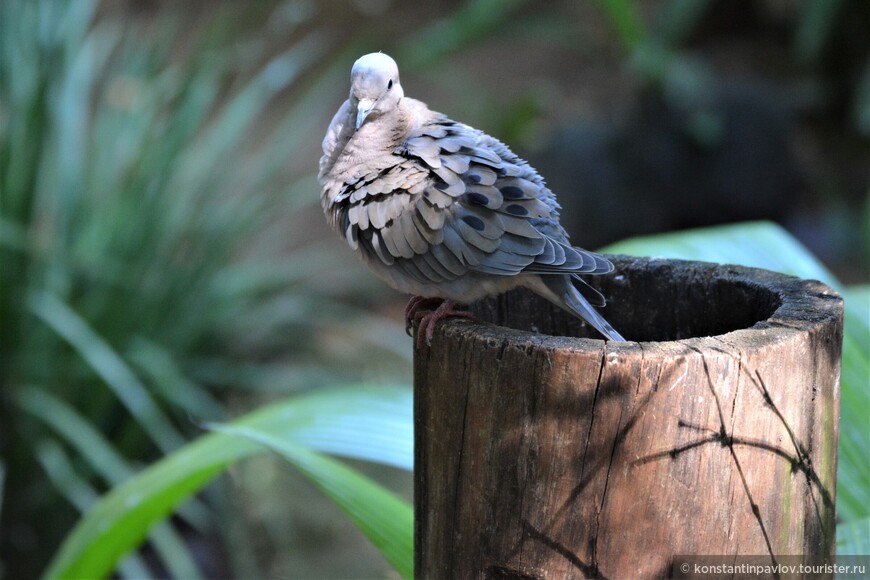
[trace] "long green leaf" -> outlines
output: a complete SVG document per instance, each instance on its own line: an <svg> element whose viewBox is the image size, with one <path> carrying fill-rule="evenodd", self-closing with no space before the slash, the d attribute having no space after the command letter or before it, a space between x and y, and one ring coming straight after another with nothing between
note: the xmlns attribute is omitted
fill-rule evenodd
<svg viewBox="0 0 870 580"><path fill-rule="evenodd" d="M77 350L82 357L106 383L131 414L135 417L157 445L164 451L168 451L181 445L183 438L162 412L145 387L118 354L75 312L66 304L54 295L44 292L35 292L30 296L29 305L32 312Z"/></svg>
<svg viewBox="0 0 870 580"><path fill-rule="evenodd" d="M756 267L791 274L802 278L817 279L838 289L840 285L832 273L799 242L780 226L770 222L747 222L737 224L689 230L627 239L607 246L600 251L608 253L707 261Z"/></svg>
<svg viewBox="0 0 870 580"><path fill-rule="evenodd" d="M340 463L313 452L298 444L277 438L254 428L223 425L210 425L212 429L218 432L251 440L268 448L284 457L337 505L373 543L404 578L413 578L413 507L373 481Z"/></svg>
<svg viewBox="0 0 870 580"><path fill-rule="evenodd" d="M91 469L111 486L117 485L130 478L136 472L122 455L100 431L76 410L46 391L33 387L20 389L16 396L16 401L21 408L42 421L52 430L88 464ZM192 501L184 505L180 513L187 523L197 530L205 530L208 515L206 505Z"/></svg>
<svg viewBox="0 0 870 580"><path fill-rule="evenodd" d="M846 304L841 379L840 434L837 492L837 512L840 519L847 521L870 518L870 463L867 459L870 448L870 430L867 426L867 419L870 415L870 334L870 286L846 288L843 294Z"/></svg>
<svg viewBox="0 0 870 580"><path fill-rule="evenodd" d="M46 392L35 388L27 388L18 393L17 401L21 407L46 422L66 440L88 463L98 473L109 483L116 484L128 478L133 472L102 434L75 411L60 400ZM37 447L37 457L46 459L41 461L55 487L83 513L96 501L96 494L90 490L91 498L80 492L87 489L87 483L80 480L72 466L65 467L59 460L61 451L43 445ZM173 576L193 579L201 576L183 541L176 531L166 523L161 523L149 533L155 549ZM187 509L199 518L187 518L189 522L203 521L203 510L201 505L199 511ZM63 477L55 477L57 465L62 467Z"/></svg>
<svg viewBox="0 0 870 580"><path fill-rule="evenodd" d="M42 465L56 489L64 495L80 512L84 513L97 501L98 496L88 483L77 474L72 463L67 457L61 446L52 440L40 441L36 448L36 457ZM172 577L194 580L201 578L198 567L183 541L174 528L167 522L161 522L150 531L150 539L155 550L162 560ZM119 562L118 567L122 574L131 578L143 578L149 576L144 565L135 554L131 554Z"/></svg>
<svg viewBox="0 0 870 580"><path fill-rule="evenodd" d="M168 402L196 417L203 417L212 420L224 420L225 411L219 401L200 385L186 378L168 351L156 344L138 336L133 342L129 356L151 380L158 394Z"/></svg>
<svg viewBox="0 0 870 580"><path fill-rule="evenodd" d="M86 512L97 500L98 494L90 485L77 474L70 461L59 444L52 440L42 440L35 447L35 457L47 474L54 487L72 504L82 513ZM133 578L145 578L149 576L148 568L136 554L132 554L119 562L118 569L122 576Z"/></svg>
<svg viewBox="0 0 870 580"><path fill-rule="evenodd" d="M838 525L837 530L837 555L865 555L870 554L870 518L863 519Z"/></svg>
<svg viewBox="0 0 870 580"><path fill-rule="evenodd" d="M178 504L198 491L227 466L240 459L262 451L261 445L219 432L204 436L160 460L107 494L88 512L67 537L45 574L45 578L102 577L109 573L120 557L139 544L150 527L170 513ZM272 404L232 423L236 427L253 429L274 438L320 451L336 452L346 456L410 468L412 461L412 402L410 389L395 387L350 387L315 393ZM395 544L404 541L395 537Z"/></svg>

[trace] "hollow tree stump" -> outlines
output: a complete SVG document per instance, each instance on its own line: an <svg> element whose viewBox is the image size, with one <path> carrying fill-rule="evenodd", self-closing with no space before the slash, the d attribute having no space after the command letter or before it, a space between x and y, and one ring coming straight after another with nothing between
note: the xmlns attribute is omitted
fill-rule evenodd
<svg viewBox="0 0 870 580"><path fill-rule="evenodd" d="M473 305L478 321L457 319L440 322L430 347L415 355L415 442L416 572L419 578L627 578L671 576L676 555L766 555L772 561L782 554L832 555L834 548L842 299L825 285L756 269L691 262L622 258L615 259L617 274L592 280L610 301L603 314L633 343L603 342L591 330L535 295L521 291Z"/></svg>

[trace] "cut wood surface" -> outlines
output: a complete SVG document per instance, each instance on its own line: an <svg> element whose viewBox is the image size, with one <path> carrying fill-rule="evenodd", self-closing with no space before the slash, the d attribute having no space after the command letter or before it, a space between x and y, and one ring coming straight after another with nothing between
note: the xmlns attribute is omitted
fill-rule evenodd
<svg viewBox="0 0 870 580"><path fill-rule="evenodd" d="M617 274L592 280L610 301L603 313L632 343L603 342L578 321L530 293L518 291L472 306L479 319L440 322L430 347L415 354L415 440L416 574L421 578L623 578L668 577L678 554L765 555L773 563L781 554L830 555L834 549L834 508L843 300L825 285L756 269L682 261L616 258Z"/></svg>

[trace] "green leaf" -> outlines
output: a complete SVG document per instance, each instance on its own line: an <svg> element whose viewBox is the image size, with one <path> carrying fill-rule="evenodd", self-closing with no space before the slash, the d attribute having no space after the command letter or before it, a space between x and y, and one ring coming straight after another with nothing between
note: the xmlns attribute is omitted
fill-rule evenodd
<svg viewBox="0 0 870 580"><path fill-rule="evenodd" d="M865 555L870 554L870 518L863 519L846 523L841 523L837 528L837 555Z"/></svg>
<svg viewBox="0 0 870 580"><path fill-rule="evenodd" d="M846 288L843 294L846 304L841 377L840 434L837 492L837 513L840 520L848 521L870 518L870 463L867 458L870 447L870 432L867 427L867 419L870 415L870 389L867 384L870 373L870 286Z"/></svg>
<svg viewBox="0 0 870 580"><path fill-rule="evenodd" d="M37 443L35 447L35 457L46 472L54 487L72 504L83 514L98 498L97 492L84 480L77 474L70 461L59 444L52 440L44 440ZM144 578L149 576L147 567L136 554L132 554L118 563L118 570L125 576L135 578Z"/></svg>
<svg viewBox="0 0 870 580"><path fill-rule="evenodd" d="M629 52L635 49L642 43L647 41L648 34L639 13L639 5L631 0L599 0L598 3L623 46Z"/></svg>
<svg viewBox="0 0 870 580"><path fill-rule="evenodd" d="M457 52L462 48L479 41L495 30L501 30L526 0L470 0L462 3L445 18L435 20L433 24L424 27L408 37L399 49L396 55L402 63L403 70L416 70L435 65L448 55Z"/></svg>
<svg viewBox="0 0 870 580"><path fill-rule="evenodd" d="M607 253L706 261L762 268L785 273L803 278L817 279L839 290L841 286L832 273L799 242L780 226L770 222L747 222L737 224L690 230L628 239L607 246L601 250Z"/></svg>
<svg viewBox="0 0 870 580"><path fill-rule="evenodd" d="M337 383L359 375L356 359L371 358L371 343L382 345L376 354L377 376L406 375L410 343L387 320L359 307L349 310L368 289L359 287L360 270L324 267L323 249L309 241L305 205L317 204L315 167L300 152L323 134L323 119L334 112L337 86L346 82L347 66L361 51L330 36L324 25L292 7L215 7L192 27L177 9L157 9L148 22L104 17L101 0L0 0L0 361L0 383L9 402L30 385L44 386L54 405L29 392L32 416L17 421L21 406L0 405L0 425L4 426L5 495L0 503L5 524L36 526L30 557L13 567L24 574L43 566L54 549L51 515L64 500L59 492L38 498L35 515L27 498L54 482L33 458L38 441L55 435L81 478L100 492L131 477L143 458L184 446L190 421L227 421L213 388L225 387L233 399L248 388L288 390ZM372 444L370 450L355 449L355 438L338 424L298 434L353 457L382 452L390 463L410 468L410 428L401 430L408 443ZM216 506L229 506L228 489L211 489L207 503L188 502L176 512L198 528L208 526L233 553L247 550L237 540L244 522L222 523ZM202 382L197 372L201 359L228 363L214 382ZM234 572L251 572L237 563L254 558L251 552L229 559ZM296 371L294 376L248 372L279 367ZM256 538L268 552L284 539ZM326 319L310 315L317 311L334 312ZM288 257L277 271L276 256ZM347 304L344 315L331 305ZM317 382L298 379L316 373Z"/></svg>
<svg viewBox="0 0 870 580"><path fill-rule="evenodd" d="M64 442L98 475L110 485L117 485L130 478L135 472L123 456L101 432L81 414L62 400L43 390L32 387L20 389L16 395L15 400L21 408L40 420L48 427L60 436ZM207 527L207 507L203 504L192 501L186 504L180 512L186 522L195 529L202 531Z"/></svg>
<svg viewBox="0 0 870 580"><path fill-rule="evenodd" d="M283 456L336 504L373 543L404 578L413 578L413 507L378 484L342 464L315 453L298 444L273 437L256 429L223 425L210 425L217 432L248 439L256 442Z"/></svg>
<svg viewBox="0 0 870 580"><path fill-rule="evenodd" d="M68 305L52 294L45 292L33 292L30 297L28 304L32 312L54 331L68 342L105 382L161 449L166 452L181 445L183 438L159 408L145 387L118 354Z"/></svg>
<svg viewBox="0 0 870 580"><path fill-rule="evenodd" d="M103 577L109 574L120 557L138 545L151 527L235 461L262 451L261 445L245 439L220 433L212 433L182 447L109 492L88 512L67 537L45 573L45 578ZM232 423L236 427L254 430L269 437L296 445L410 469L413 456L412 419L412 394L408 388L359 386L318 392L271 404ZM390 540L396 546L407 540L396 537Z"/></svg>
<svg viewBox="0 0 870 580"><path fill-rule="evenodd" d="M168 351L157 344L137 336L131 347L130 358L151 379L156 391L162 398L176 407L184 410L192 416L206 418L213 420L224 420L225 412L221 404L202 386L186 378Z"/></svg>
<svg viewBox="0 0 870 580"><path fill-rule="evenodd" d="M96 502L98 495L85 480L80 477L61 447L52 440L45 440L37 443L35 456L42 465L56 489L66 497L83 514ZM150 539L157 554L172 577L194 580L202 577L193 558L182 539L173 527L167 522L161 522L150 531ZM143 578L149 576L148 570L135 553L130 555L118 563L119 571L130 578Z"/></svg>

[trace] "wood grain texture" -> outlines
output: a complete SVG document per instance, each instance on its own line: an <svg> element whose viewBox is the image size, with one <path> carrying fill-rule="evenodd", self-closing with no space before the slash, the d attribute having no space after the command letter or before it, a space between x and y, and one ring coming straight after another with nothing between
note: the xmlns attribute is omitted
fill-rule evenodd
<svg viewBox="0 0 870 580"><path fill-rule="evenodd" d="M824 284L754 269L677 261L616 258L617 275L593 280L610 301L604 315L633 342L617 343L592 339L582 324L529 293L516 292L472 306L479 320L450 320L440 324L430 347L415 354L415 440L416 574L422 578L632 578L669 576L673 557L682 554L767 554L772 559L785 554L828 555L834 551L834 509L843 300Z"/></svg>

